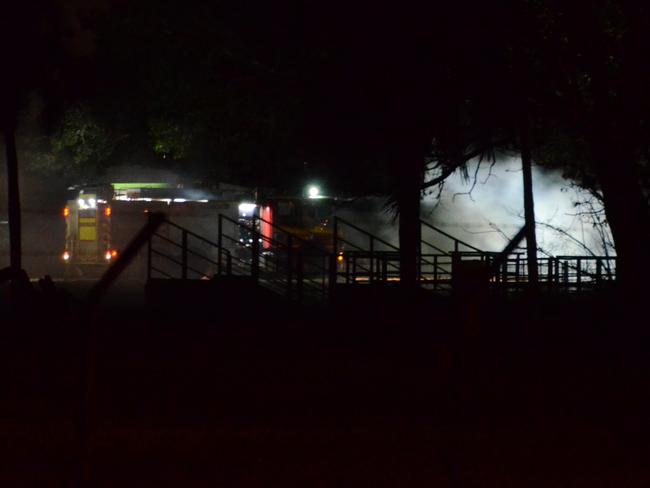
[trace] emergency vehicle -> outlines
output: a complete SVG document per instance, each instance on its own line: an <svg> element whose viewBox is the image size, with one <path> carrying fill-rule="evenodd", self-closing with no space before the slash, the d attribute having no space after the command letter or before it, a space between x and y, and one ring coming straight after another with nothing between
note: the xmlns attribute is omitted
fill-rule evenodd
<svg viewBox="0 0 650 488"><path fill-rule="evenodd" d="M218 194L195 188L186 188L166 183L120 183L95 185L82 185L69 188L66 205L62 211L66 226L64 247L62 258L66 265L66 274L76 276L95 275L102 272L114 260L146 222L147 212L162 212L172 221L197 233L212 241L217 242L217 220L220 213L236 219L239 215L239 206L242 201L251 197L244 191L240 193Z"/></svg>
<svg viewBox="0 0 650 488"><path fill-rule="evenodd" d="M278 250L273 247L279 244L286 249L288 233L298 238L291 241L294 249L309 243L308 250L316 249L329 253L334 252L334 244L332 223L337 205L337 199L321 197L275 197L263 198L256 202L252 191L244 189L223 194L165 183L122 182L97 185L83 185L70 188L63 214L66 223L65 242L62 258L66 265L66 276L95 276L102 273L118 256L145 223L148 212L162 212L173 222L215 243L219 241L219 214L225 215L240 225L224 230L233 238L226 241L239 244L229 251L242 258L249 256L255 236L259 235L263 254L275 254ZM130 270L143 277L145 260L141 258ZM209 254L214 249L205 249L202 254Z"/></svg>
<svg viewBox="0 0 650 488"><path fill-rule="evenodd" d="M312 246L328 253L334 252L333 217L336 212L337 200L333 198L314 198L277 197L264 200L259 207L260 221L260 232L264 239L263 243L265 249L271 248L273 240L285 243L287 233L300 238L291 244L298 248L302 242L308 242Z"/></svg>

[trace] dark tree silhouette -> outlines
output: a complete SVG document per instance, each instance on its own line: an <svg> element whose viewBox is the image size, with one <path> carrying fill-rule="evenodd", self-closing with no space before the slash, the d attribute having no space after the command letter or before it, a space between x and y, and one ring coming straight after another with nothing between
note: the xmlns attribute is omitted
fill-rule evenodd
<svg viewBox="0 0 650 488"><path fill-rule="evenodd" d="M21 269L21 224L20 197L18 177L19 171L16 143L16 132L20 113L30 93L39 93L46 105L45 119L55 118L62 101L72 99L83 92L83 59L92 48L91 43L77 43L77 31L69 26L77 12L75 6L44 0L30 2L17 2L4 7L0 22L0 44L3 48L3 74L0 78L0 127L4 135L7 171L11 266L15 272ZM90 11L86 9L86 19L91 20Z"/></svg>
<svg viewBox="0 0 650 488"><path fill-rule="evenodd" d="M601 193L619 259L618 277L625 289L635 294L642 290L650 268L650 260L646 251L650 243L650 214L646 186L648 170L650 102L645 92L650 80L650 72L643 54L650 43L650 14L645 6L633 2L619 1L598 2L589 5L550 1L512 2L502 16L493 17L489 23L492 34L476 45L476 52L451 63L451 83L444 91L450 95L450 103L463 114L458 121L436 131L437 147L434 151L434 160L438 162L439 176L424 186L437 184L463 165L472 156L525 149L522 138L517 136L517 119L530 126L530 152L538 161L565 169L565 174L590 189ZM477 77L476 73L491 73L486 77Z"/></svg>

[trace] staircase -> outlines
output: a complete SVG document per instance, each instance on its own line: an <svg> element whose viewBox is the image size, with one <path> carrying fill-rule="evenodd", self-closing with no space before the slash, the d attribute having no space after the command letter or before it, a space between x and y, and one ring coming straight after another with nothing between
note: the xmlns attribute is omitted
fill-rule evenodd
<svg viewBox="0 0 650 488"><path fill-rule="evenodd" d="M348 285L355 284L398 284L400 279L400 253L398 247L337 216L334 221L334 248L344 250L339 257L340 262L336 274L336 283ZM451 286L453 262L460 257L465 260L487 260L489 254L447 233L425 221L421 221L422 230L432 237L436 237L436 244L426 239L421 240L418 271L418 279L422 287L436 291L450 291Z"/></svg>
<svg viewBox="0 0 650 488"><path fill-rule="evenodd" d="M275 225L259 218L251 224L236 221L224 215L218 215L218 242L211 241L166 219L149 238L147 249L147 274L149 286L165 288L169 300L175 300L174 288L182 285L187 296L204 294L207 301L217 295L240 301L242 307L248 307L247 295L265 296L271 302L282 298L299 304L323 304L330 301L335 289L363 286L389 288L400 283L400 252L397 246L339 217L333 219L333 253L319 248ZM528 281L525 254L515 252L497 261L498 253L485 252L422 220L422 228L426 230L427 239L422 239L419 258L418 279L421 287L440 293L449 293L467 273L473 274L482 269L491 286L510 291L524 289ZM589 256L538 257L540 283L550 289L582 292L615 280L616 258ZM263 224L272 230L270 237L259 232L257 224Z"/></svg>
<svg viewBox="0 0 650 488"><path fill-rule="evenodd" d="M258 287L272 293L278 298L283 297L291 301L310 304L327 302L329 294L329 263L331 259L327 253L314 247L309 243L265 221L273 230L273 239L262 235L255 224L251 227L223 215L218 216L218 242L213 242L168 220L164 222L149 240L147 252L148 270L147 276L149 283L158 280L211 281L231 288L245 286L254 289Z"/></svg>

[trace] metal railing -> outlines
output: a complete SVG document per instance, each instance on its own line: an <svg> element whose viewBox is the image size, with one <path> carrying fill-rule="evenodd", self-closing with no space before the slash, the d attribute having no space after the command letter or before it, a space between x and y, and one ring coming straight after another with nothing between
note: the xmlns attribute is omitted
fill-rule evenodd
<svg viewBox="0 0 650 488"><path fill-rule="evenodd" d="M147 248L147 278L206 279L210 279L217 272L218 264L217 257L219 248L217 244L164 218L159 228L149 237ZM228 267L232 266L230 257Z"/></svg>
<svg viewBox="0 0 650 488"><path fill-rule="evenodd" d="M612 283L616 280L616 268L617 258L610 256L556 256L554 257L537 257L537 263L539 284L548 289L556 289L570 292L588 290ZM498 287L510 290L519 290L524 288L529 284L528 263L525 253L515 253L505 258L489 278L489 281ZM459 252L453 254L453 262L458 263L464 261L485 261L487 269L496 258L498 253L479 253Z"/></svg>
<svg viewBox="0 0 650 488"><path fill-rule="evenodd" d="M337 216L334 220L334 249L345 249L339 258L340 262L336 273L337 283L347 284L368 283L392 283L400 281L400 256L398 247ZM418 257L418 280L422 286L438 291L447 290L451 287L452 261L452 253L465 249L481 255L488 255L479 249L422 220L421 225L450 241L454 251L447 251L421 238L421 253Z"/></svg>
<svg viewBox="0 0 650 488"><path fill-rule="evenodd" d="M331 255L308 242L261 218L255 218L250 225L238 222L224 215L219 215L218 247L221 251L217 257L217 274L225 274L224 259L236 264L235 269L243 269L259 284L298 302L325 302L329 296L329 279ZM263 223L271 229L273 237L262 234L257 227L257 223ZM247 243L237 237L241 231L251 237ZM235 229L235 236L226 233L226 224Z"/></svg>
<svg viewBox="0 0 650 488"><path fill-rule="evenodd" d="M247 225L221 214L218 221L218 242L214 242L165 219L149 238L147 248L148 278L211 279L216 276L247 276L259 285L297 302L327 302L332 295L335 285L377 284L390 285L400 281L400 253L397 247L338 217L334 222L334 249L344 248L343 252L329 253L265 220L257 219ZM454 249L466 247L471 250L419 254L418 279L421 286L439 292L450 292L456 279L463 279L463 262L478 261L484 263L486 283L497 289L515 291L526 288L529 284L527 261L524 253L516 252L504 258L498 253L485 252L459 240L455 240ZM607 256L559 256L555 257L538 257L539 284L549 289L565 290L570 292L594 289L616 280L616 258ZM359 234L367 242L367 249L349 239L350 229ZM258 222L272 229L272 236L264 235L258 230ZM339 233L342 227L348 230L345 238ZM250 239L240 239L244 234Z"/></svg>
<svg viewBox="0 0 650 488"><path fill-rule="evenodd" d="M420 220L421 227L428 229L434 233L434 235L441 236L449 240L453 243L453 252L472 252L483 253L485 252L449 234L435 226L423 220ZM428 248L432 249L438 253L449 255L451 251L444 250L428 241L421 239L421 244Z"/></svg>
<svg viewBox="0 0 650 488"><path fill-rule="evenodd" d="M332 278L335 282L344 284L386 282L393 281L395 277L399 278L399 248L350 222L339 217L334 217L333 250L339 250L338 264Z"/></svg>

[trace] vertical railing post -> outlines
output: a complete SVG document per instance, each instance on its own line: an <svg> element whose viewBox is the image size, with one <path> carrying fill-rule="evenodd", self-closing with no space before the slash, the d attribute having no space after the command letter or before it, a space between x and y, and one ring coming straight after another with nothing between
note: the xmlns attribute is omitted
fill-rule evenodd
<svg viewBox="0 0 650 488"><path fill-rule="evenodd" d="M434 290L437 290L438 282L438 256L434 254L433 259L433 282L434 280L433 286Z"/></svg>
<svg viewBox="0 0 650 488"><path fill-rule="evenodd" d="M370 264L369 271L370 275L369 278L369 282L372 283L374 282L374 268L375 270L374 261L374 239L371 235L370 238L369 246L370 256Z"/></svg>
<svg viewBox="0 0 650 488"><path fill-rule="evenodd" d="M230 253L227 253L226 258L226 274L227 276L231 276L232 274L232 257Z"/></svg>
<svg viewBox="0 0 650 488"><path fill-rule="evenodd" d="M515 280L516 284L515 288L519 291L520 273L520 254L516 254L515 269Z"/></svg>
<svg viewBox="0 0 650 488"><path fill-rule="evenodd" d="M461 264L461 257L459 252L453 251L451 258L451 278L452 288L455 294L457 290L459 277L462 279L461 273L459 271Z"/></svg>
<svg viewBox="0 0 650 488"><path fill-rule="evenodd" d="M563 278L564 285L568 287L569 283L569 268L568 263L566 260L562 262L562 266Z"/></svg>
<svg viewBox="0 0 650 488"><path fill-rule="evenodd" d="M326 286L326 280L329 276L328 263L328 254L321 254L321 294L323 299L325 299L327 291Z"/></svg>
<svg viewBox="0 0 650 488"><path fill-rule="evenodd" d="M187 261L188 257L187 248L187 239L188 235L186 230L182 230L182 249L181 247L182 256L181 263L182 261L182 279L187 279L187 267L188 263Z"/></svg>
<svg viewBox="0 0 650 488"><path fill-rule="evenodd" d="M223 235L222 237L223 229L223 215L219 213L218 220L218 242L217 240L218 247L217 270L217 274L220 276L222 273L222 257Z"/></svg>
<svg viewBox="0 0 650 488"><path fill-rule="evenodd" d="M345 263L345 283L348 284L350 283L350 255L351 254L347 253L344 255Z"/></svg>
<svg viewBox="0 0 650 488"><path fill-rule="evenodd" d="M580 290L582 285L582 260L579 256L576 260L577 267L576 276L577 289Z"/></svg>
<svg viewBox="0 0 650 488"><path fill-rule="evenodd" d="M598 257L597 259L596 257L596 283L599 287L602 281L602 258Z"/></svg>
<svg viewBox="0 0 650 488"><path fill-rule="evenodd" d="M254 282L257 283L259 282L260 268L260 235L253 226L252 233L253 237L253 241L251 247L252 256L251 267L251 275Z"/></svg>

